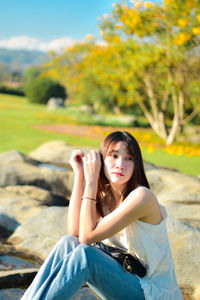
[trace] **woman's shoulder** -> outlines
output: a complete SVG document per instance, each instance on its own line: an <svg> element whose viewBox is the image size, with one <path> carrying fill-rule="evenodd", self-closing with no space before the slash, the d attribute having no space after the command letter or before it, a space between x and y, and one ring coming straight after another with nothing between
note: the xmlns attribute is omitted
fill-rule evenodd
<svg viewBox="0 0 200 300"><path fill-rule="evenodd" d="M139 186L137 187L133 190L130 192L130 194L143 196L145 198L149 198L158 200L157 199L157 198L150 188L148 188L144 186Z"/></svg>
<svg viewBox="0 0 200 300"><path fill-rule="evenodd" d="M144 207L148 208L150 206L154 203L158 203L158 201L156 197L152 191L148 188L144 186L139 186L132 190L127 197L127 201L133 203L133 209L136 204L139 207Z"/></svg>
<svg viewBox="0 0 200 300"><path fill-rule="evenodd" d="M148 188L144 186L139 186L134 190L131 192L135 192L134 198L138 198L141 205L141 208L143 208L144 216L140 218L140 220L146 223L152 224L154 225L161 224L159 223L163 220L160 208L160 205L157 198L151 190L151 189Z"/></svg>

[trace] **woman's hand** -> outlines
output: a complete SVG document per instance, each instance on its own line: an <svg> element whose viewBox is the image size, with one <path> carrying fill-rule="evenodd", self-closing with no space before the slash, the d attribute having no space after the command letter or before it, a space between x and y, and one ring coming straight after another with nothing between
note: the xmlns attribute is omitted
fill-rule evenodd
<svg viewBox="0 0 200 300"><path fill-rule="evenodd" d="M79 174L83 176L84 176L83 166L83 162L82 158L84 157L84 154L82 150L74 150L71 155L69 162L75 174Z"/></svg>
<svg viewBox="0 0 200 300"><path fill-rule="evenodd" d="M85 183L88 184L92 183L93 184L97 184L99 176L101 165L101 159L100 154L93 150L92 149L83 159L83 164L85 180Z"/></svg>

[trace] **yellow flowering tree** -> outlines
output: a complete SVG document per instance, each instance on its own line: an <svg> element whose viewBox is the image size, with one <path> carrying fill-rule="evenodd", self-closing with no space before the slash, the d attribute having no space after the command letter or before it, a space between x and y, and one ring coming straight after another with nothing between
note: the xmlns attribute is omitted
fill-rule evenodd
<svg viewBox="0 0 200 300"><path fill-rule="evenodd" d="M79 83L82 77L85 73L84 68L84 58L91 54L91 50L94 46L93 41L89 42L78 43L71 47L66 49L64 53L60 54L57 54L54 52L49 53L51 59L49 63L43 66L43 70L42 77L51 77L58 80L67 88L68 92L68 98L69 102L73 101L79 89Z"/></svg>
<svg viewBox="0 0 200 300"><path fill-rule="evenodd" d="M51 59L49 63L44 66L42 76L46 77L47 76L58 80L68 89L68 102L73 101L73 103L77 102L91 105L95 110L103 112L106 110L119 110L119 103L116 98L122 93L117 88L117 96L114 90L119 80L119 74L114 76L110 75L113 73L110 68L117 68L116 59L113 60L113 48L108 46L96 44L94 40L87 38L83 43L78 43L72 47L67 49L62 55L56 55L55 53L51 53Z"/></svg>
<svg viewBox="0 0 200 300"><path fill-rule="evenodd" d="M98 45L92 36L88 35L86 40L69 48L61 55L52 54L52 59L45 69L43 76L50 76L58 80L68 88L69 100L83 102L92 105L96 108L120 110L124 111L134 105L138 105L155 131L168 145L172 143L186 123L198 114L200 107L199 101L200 89L200 57L199 52L200 30L200 0L164 0L163 4L158 4L145 1L132 0L129 4L125 1L120 4L114 4L110 14L100 18L100 28L105 44Z"/></svg>
<svg viewBox="0 0 200 300"><path fill-rule="evenodd" d="M199 0L165 0L163 4L157 4L145 1L136 1L132 0L130 5L123 0L122 4L113 4L113 8L110 17L102 20L100 25L102 34L104 39L113 50L113 55L117 60L116 64L117 68L112 72L116 72L115 78L121 78L121 85L126 89L126 97L122 97L119 101L132 103L137 102L151 125L158 135L164 139L167 144L171 144L185 124L195 116L200 110L199 97L200 92L199 63L200 19L200 4ZM116 49L124 49L121 52ZM121 91L120 86L117 93Z"/></svg>

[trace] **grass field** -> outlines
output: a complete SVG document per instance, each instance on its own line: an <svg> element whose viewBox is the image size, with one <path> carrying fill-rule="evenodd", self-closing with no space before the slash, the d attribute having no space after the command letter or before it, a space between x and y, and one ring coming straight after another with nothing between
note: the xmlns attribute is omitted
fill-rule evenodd
<svg viewBox="0 0 200 300"><path fill-rule="evenodd" d="M33 128L34 125L49 124L90 124L95 126L99 124L99 121L95 120L91 115L75 112L77 111L69 107L70 108L64 110L48 111L45 106L28 103L25 97L22 97L0 94L0 152L4 152L16 149L28 155L28 153L43 143L52 140L62 140L70 144L78 146L86 146L99 147L101 139L97 136L96 138L79 136L72 134L64 134L44 131ZM191 144L176 144L172 147L166 148L161 140L149 129L144 129L130 128L130 130L138 140L141 146L144 159L149 162L154 163L160 166L174 168L184 173L192 175L200 175L200 161L199 148ZM109 118L105 118L105 122L101 121L104 125L115 125L124 127L131 124L117 122L109 116ZM102 127L98 127L98 131L101 132Z"/></svg>

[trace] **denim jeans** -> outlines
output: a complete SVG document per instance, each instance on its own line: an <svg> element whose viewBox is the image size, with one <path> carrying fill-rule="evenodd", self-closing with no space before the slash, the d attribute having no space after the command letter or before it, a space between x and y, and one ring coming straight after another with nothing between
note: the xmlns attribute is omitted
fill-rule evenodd
<svg viewBox="0 0 200 300"><path fill-rule="evenodd" d="M145 300L145 298L138 277L124 271L121 265L108 255L90 245L80 244L78 238L70 235L66 235L57 243L52 251L44 262L34 280L21 299L22 300L66 300L71 298L75 293L80 288L86 283L103 299L114 300Z"/></svg>

